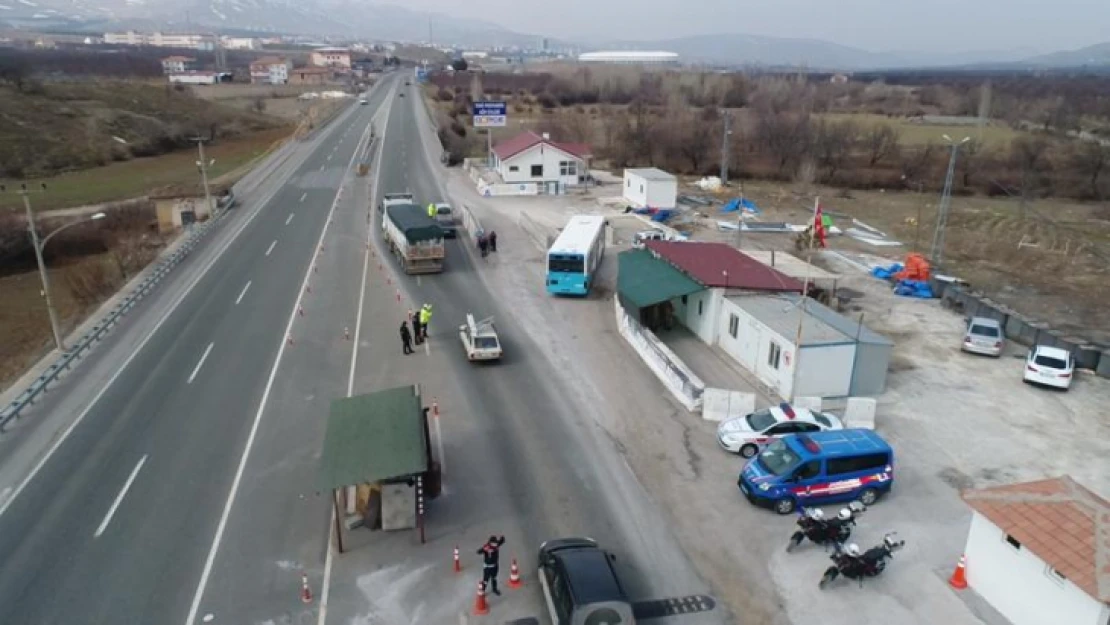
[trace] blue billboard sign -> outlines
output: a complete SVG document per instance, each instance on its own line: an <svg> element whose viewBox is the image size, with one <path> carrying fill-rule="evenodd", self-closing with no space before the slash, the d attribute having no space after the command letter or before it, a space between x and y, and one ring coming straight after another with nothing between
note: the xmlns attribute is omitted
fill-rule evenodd
<svg viewBox="0 0 1110 625"><path fill-rule="evenodd" d="M473 124L475 128L503 127L507 125L507 103L502 101L483 101L473 103Z"/></svg>

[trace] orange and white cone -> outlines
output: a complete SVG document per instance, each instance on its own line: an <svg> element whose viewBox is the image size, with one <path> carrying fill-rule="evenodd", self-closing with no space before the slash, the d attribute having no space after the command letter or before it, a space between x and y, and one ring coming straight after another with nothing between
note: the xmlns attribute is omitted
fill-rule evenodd
<svg viewBox="0 0 1110 625"><path fill-rule="evenodd" d="M455 573L461 572L461 565L459 551L458 547L456 546L453 553L453 563Z"/></svg>
<svg viewBox="0 0 1110 625"><path fill-rule="evenodd" d="M307 574L302 574L302 582L301 599L303 603L307 604L311 603L313 599L311 590L309 586L308 581Z"/></svg>
<svg viewBox="0 0 1110 625"><path fill-rule="evenodd" d="M514 557L511 561L510 574L508 582L508 586L515 589L521 587L522 584L517 563Z"/></svg>
<svg viewBox="0 0 1110 625"><path fill-rule="evenodd" d="M478 583L478 587L473 612L476 615L485 615L489 613L489 608L486 601L485 588L485 583L481 581Z"/></svg>
<svg viewBox="0 0 1110 625"><path fill-rule="evenodd" d="M949 581L950 586L956 589L966 589L968 586L966 579L966 555L962 555Z"/></svg>

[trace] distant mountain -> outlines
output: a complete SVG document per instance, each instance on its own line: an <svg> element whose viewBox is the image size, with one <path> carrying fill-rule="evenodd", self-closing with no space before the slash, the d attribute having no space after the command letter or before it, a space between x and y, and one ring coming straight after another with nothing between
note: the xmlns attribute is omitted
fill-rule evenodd
<svg viewBox="0 0 1110 625"><path fill-rule="evenodd" d="M1038 67L1055 67L1062 68L1089 67L1093 66L1110 68L1110 41L1069 51L1063 51L1042 55L1034 56L1023 59L1022 63Z"/></svg>
<svg viewBox="0 0 1110 625"><path fill-rule="evenodd" d="M0 22L5 21L16 27L62 27L89 30L108 30L124 28L196 30L232 30L416 42L430 40L463 46L482 45L537 47L542 37L514 32L491 22L420 12L393 5L366 3L355 0L138 0L0 0Z"/></svg>

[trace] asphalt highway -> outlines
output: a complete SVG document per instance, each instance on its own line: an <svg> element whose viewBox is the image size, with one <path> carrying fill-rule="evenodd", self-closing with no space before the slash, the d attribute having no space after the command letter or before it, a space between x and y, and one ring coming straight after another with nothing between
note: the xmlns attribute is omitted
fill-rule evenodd
<svg viewBox="0 0 1110 625"><path fill-rule="evenodd" d="M181 301L165 303L167 314L127 360L88 364L104 384L75 396L80 383L71 380L36 410L35 419L82 418L62 440L63 428L52 434L57 443L32 478L16 490L9 485L0 518L0 622L12 625L120 623L177 623L185 620L226 508L229 493L304 277L364 131L386 95L378 88L368 106L355 105L304 147L276 177L258 185L255 198L264 205L254 219L231 220L237 229L208 244L231 241L208 269L194 268L199 281L188 291L161 294Z"/></svg>

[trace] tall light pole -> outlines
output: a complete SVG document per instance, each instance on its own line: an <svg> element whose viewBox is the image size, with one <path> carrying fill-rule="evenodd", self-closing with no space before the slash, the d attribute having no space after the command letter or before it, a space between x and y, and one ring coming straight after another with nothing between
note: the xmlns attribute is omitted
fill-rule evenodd
<svg viewBox="0 0 1110 625"><path fill-rule="evenodd" d="M730 138L732 131L731 126L732 116L730 111L726 110L722 112L723 124L723 128L720 177L722 185L727 185L729 172Z"/></svg>
<svg viewBox="0 0 1110 625"><path fill-rule="evenodd" d="M198 148L198 159L196 163L201 174L202 181L208 214L210 219L215 216L215 208L212 203L211 199L207 168L211 165L215 163L215 158L210 161L206 159L203 146L205 139L201 137L196 137L193 139L197 142Z"/></svg>
<svg viewBox="0 0 1110 625"><path fill-rule="evenodd" d="M22 197L26 213L28 230L30 235L43 287L43 295L46 303L52 331L56 347L62 351L66 350L59 322L51 294L49 278L42 252L49 240L62 231L77 225L101 219L107 215L103 212L98 212L88 217L77 220L64 225L52 231L40 240L30 199L28 190L24 184L18 192ZM5 190L0 186L0 191Z"/></svg>
<svg viewBox="0 0 1110 625"><path fill-rule="evenodd" d="M941 136L950 147L950 157L945 181L940 202L938 208L937 221L930 254L930 262L934 267L940 265L943 259L944 241L951 201L951 196L956 160L959 147L971 140L968 136L957 142L953 141L947 134Z"/></svg>

